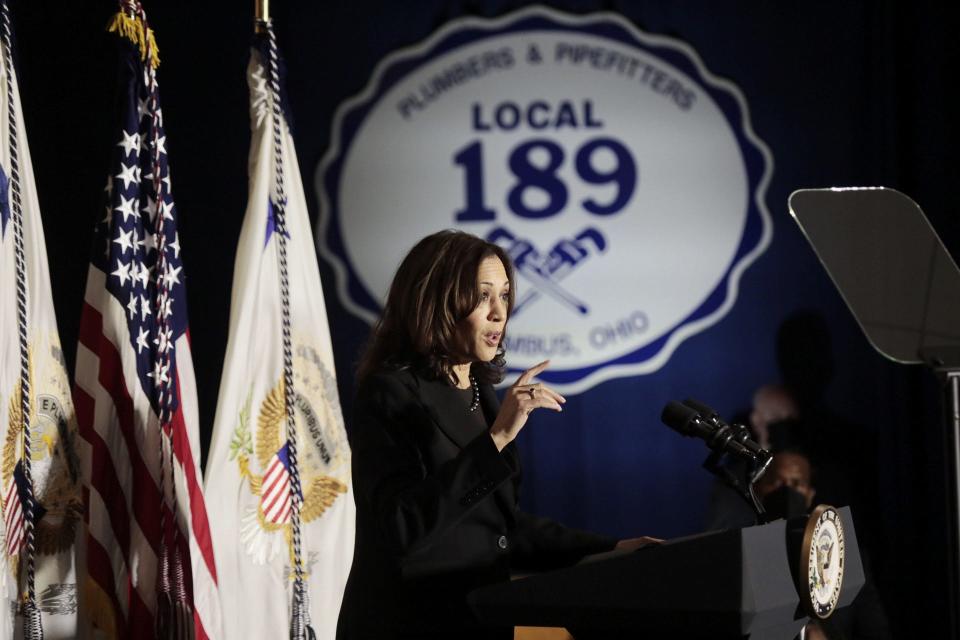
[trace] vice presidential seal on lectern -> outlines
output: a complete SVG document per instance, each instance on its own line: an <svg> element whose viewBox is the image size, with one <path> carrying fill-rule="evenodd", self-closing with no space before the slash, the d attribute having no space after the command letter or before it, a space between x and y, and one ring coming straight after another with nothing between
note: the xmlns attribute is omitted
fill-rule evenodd
<svg viewBox="0 0 960 640"><path fill-rule="evenodd" d="M840 515L835 508L827 505L818 505L811 514L805 529L800 552L800 581L799 590L802 603L810 616L822 619L828 618L835 611L840 596L844 572L844 530Z"/></svg>

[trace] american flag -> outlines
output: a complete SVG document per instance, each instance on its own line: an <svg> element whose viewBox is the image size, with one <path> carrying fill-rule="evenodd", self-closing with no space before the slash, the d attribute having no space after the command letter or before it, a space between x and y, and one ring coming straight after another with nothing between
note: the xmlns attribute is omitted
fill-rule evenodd
<svg viewBox="0 0 960 640"><path fill-rule="evenodd" d="M27 498L27 481L23 469L23 461L18 461L14 469L13 477L5 495L3 503L5 508L4 521L6 540L6 552L8 556L14 556L19 552L24 542L23 515L23 505ZM34 518L38 521L43 517L45 510L38 502L34 504Z"/></svg>
<svg viewBox="0 0 960 640"><path fill-rule="evenodd" d="M263 479L263 486L260 503L260 511L269 522L276 524L283 524L289 522L292 504L290 490L290 475L288 445L284 445L272 458Z"/></svg>
<svg viewBox="0 0 960 640"><path fill-rule="evenodd" d="M14 477L11 481L3 499L4 511L4 530L7 555L14 555L18 553L23 541L23 513L18 478ZM21 466L19 461L15 470L22 475Z"/></svg>
<svg viewBox="0 0 960 640"><path fill-rule="evenodd" d="M163 626L164 603L171 601L192 614L195 638L221 636L216 569L200 478L196 394L188 331L184 269L177 231L177 211L171 193L166 139L151 53L152 37L139 3L127 3L111 25L121 36L121 120L106 189L106 206L95 230L81 322L74 391L80 432L87 448L84 463L87 534L86 545L87 572L95 590L88 606L91 624L121 637L153 638L155 625ZM135 29L145 35L146 51L133 44Z"/></svg>

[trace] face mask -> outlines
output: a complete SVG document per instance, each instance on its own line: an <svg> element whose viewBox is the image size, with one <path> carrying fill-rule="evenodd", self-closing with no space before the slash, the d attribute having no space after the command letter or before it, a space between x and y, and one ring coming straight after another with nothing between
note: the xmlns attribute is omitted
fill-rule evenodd
<svg viewBox="0 0 960 640"><path fill-rule="evenodd" d="M786 519L806 515L807 511L806 500L803 494L788 486L784 485L767 495L763 500L763 504L768 516L773 519L781 518Z"/></svg>

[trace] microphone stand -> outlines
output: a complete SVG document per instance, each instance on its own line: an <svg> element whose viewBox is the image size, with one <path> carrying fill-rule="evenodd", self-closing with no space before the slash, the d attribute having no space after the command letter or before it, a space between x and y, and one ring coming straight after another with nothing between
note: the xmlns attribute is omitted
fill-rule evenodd
<svg viewBox="0 0 960 640"><path fill-rule="evenodd" d="M712 451L701 466L730 488L748 504L755 514L757 524L764 524L771 521L755 492L754 485L767 469L772 458L772 454L763 449L750 460L751 468L747 482L737 476L728 468L722 464L725 453L724 448L718 447ZM724 440L736 439L742 442L750 435L746 427L739 425L733 425L731 432Z"/></svg>

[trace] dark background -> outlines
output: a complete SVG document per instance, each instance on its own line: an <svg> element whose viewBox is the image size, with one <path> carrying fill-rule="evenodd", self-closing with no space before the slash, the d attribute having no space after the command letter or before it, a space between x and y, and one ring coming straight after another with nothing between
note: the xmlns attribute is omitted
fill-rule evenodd
<svg viewBox="0 0 960 640"><path fill-rule="evenodd" d="M881 2L662 2L551 2L547 5L574 13L604 10L619 12L644 31L672 36L691 44L712 72L737 84L750 104L752 125L774 154L773 178L766 199L774 224L772 245L744 274L736 306L720 323L681 345L665 367L652 375L609 381L571 399L563 418L539 417L523 432L525 507L575 525L621 536L647 534L668 537L702 530L710 480L698 465L704 453L696 443L681 440L658 425L659 409L667 399L691 396L710 402L728 416L749 405L755 387L780 378L773 347L780 322L794 311L811 308L822 314L830 328L837 372L827 389L826 404L860 430L836 435L870 460L852 460L849 473L873 494L875 505L858 515L858 534L871 557L880 589L898 637L945 637L948 594L943 437L936 379L923 369L890 364L872 351L787 213L788 193L801 187L881 185L900 189L919 202L955 258L960 247L960 222L955 211L958 100L953 89L960 67L956 37L960 23L944 4ZM249 139L245 75L254 3L157 2L146 6L161 52L159 77L191 311L190 322L204 443L209 440L226 337L234 254L246 198L246 161ZM99 214L110 149L117 139L114 103L117 60L115 38L104 29L116 6L109 2L12 2L21 96L46 233L55 306L71 375L93 225ZM463 15L500 16L526 2L285 2L274 0L272 10L289 71L287 84L301 169L313 220L317 216L314 171L328 145L334 109L364 87L376 63L391 51L421 41L446 21ZM349 416L353 365L368 327L340 307L329 266L320 260L343 400Z"/></svg>

